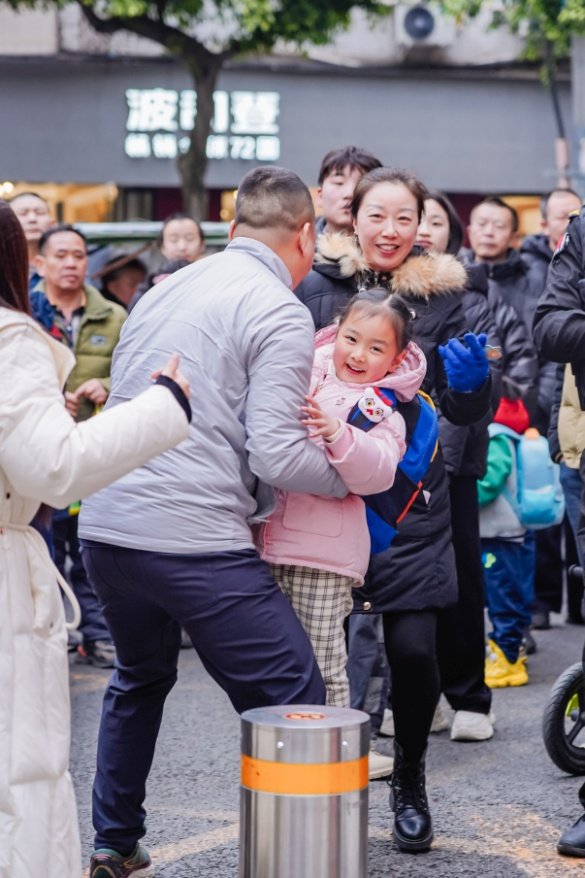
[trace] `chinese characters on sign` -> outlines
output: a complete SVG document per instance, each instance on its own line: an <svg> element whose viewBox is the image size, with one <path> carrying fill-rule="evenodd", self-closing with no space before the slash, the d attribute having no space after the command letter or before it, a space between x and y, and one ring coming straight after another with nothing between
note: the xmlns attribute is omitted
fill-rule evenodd
<svg viewBox="0 0 585 878"><path fill-rule="evenodd" d="M280 110L280 96L277 92L215 91L214 96L214 114L211 133L207 142L207 156L211 159L237 159L269 162L279 160L280 154L279 127L277 121ZM177 91L161 88L149 89L127 89L126 96L129 111L126 126L125 153L131 158L146 158L173 159L181 152L186 152L189 146L189 133L194 126L197 113L196 91L190 90Z"/></svg>

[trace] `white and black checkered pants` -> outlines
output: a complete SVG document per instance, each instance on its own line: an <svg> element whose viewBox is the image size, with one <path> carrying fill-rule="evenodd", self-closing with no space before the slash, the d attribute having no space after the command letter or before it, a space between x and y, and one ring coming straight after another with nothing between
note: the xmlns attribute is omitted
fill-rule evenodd
<svg viewBox="0 0 585 878"><path fill-rule="evenodd" d="M347 654L343 622L352 609L352 587L357 583L352 578L324 570L294 565L270 564L271 570L282 591L290 601L312 644L316 659L327 689L327 705L349 708L350 702L349 685L346 672Z"/></svg>

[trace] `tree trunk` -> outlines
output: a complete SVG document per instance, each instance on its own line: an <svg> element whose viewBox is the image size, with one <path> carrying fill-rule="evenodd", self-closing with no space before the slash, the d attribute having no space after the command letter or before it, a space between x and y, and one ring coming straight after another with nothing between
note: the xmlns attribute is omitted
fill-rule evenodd
<svg viewBox="0 0 585 878"><path fill-rule="evenodd" d="M190 58L186 59L187 66L192 76L197 99L197 109L194 128L191 134L189 147L186 153L180 155L177 162L180 174L184 210L203 221L208 218L208 199L204 181L207 164L207 139L211 132L211 125L214 113L214 94L218 77L224 59L218 55L216 61L203 65Z"/></svg>

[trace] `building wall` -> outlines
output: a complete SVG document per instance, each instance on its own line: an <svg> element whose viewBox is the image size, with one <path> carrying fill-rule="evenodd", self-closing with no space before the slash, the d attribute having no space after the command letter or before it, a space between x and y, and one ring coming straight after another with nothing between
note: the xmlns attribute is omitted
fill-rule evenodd
<svg viewBox="0 0 585 878"><path fill-rule="evenodd" d="M223 72L218 86L233 103L234 94L267 93L278 103L273 123L281 147L277 162L296 171L308 183L314 185L322 156L332 147L352 143L367 147L387 163L409 167L428 183L451 192L486 192L533 193L549 189L554 181L554 122L549 97L537 78L501 76L477 71L397 70L376 74L350 70L342 74L312 68L278 71L240 66ZM180 183L174 158L130 158L124 150L131 116L127 93L164 88L178 100L192 85L182 67L168 60L136 61L19 62L0 60L0 118L14 120L14 124L4 125L0 145L0 165L3 179L87 183L113 182L121 186L168 187ZM229 157L209 160L207 186L223 189L235 188L244 173L260 161ZM562 104L569 119L570 101L568 84L561 84ZM156 137L156 126L143 136Z"/></svg>

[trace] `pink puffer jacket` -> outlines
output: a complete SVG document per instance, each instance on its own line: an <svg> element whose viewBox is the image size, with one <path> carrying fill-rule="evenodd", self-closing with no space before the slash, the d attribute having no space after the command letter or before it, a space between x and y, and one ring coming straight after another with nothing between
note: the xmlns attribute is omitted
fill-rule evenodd
<svg viewBox="0 0 585 878"><path fill-rule="evenodd" d="M372 494L388 489L393 483L397 466L405 451L405 423L399 412L394 412L367 433L347 424L339 437L331 443L325 443L320 436L315 439L325 450L328 458L352 493L341 499L329 497L277 491L276 508L269 521L258 529L257 546L262 558L268 562L303 566L332 571L353 578L358 586L363 583L370 556L370 539L366 521L365 505L359 494ZM333 369L332 354L337 327L331 326L320 331L316 337L316 350L310 390L324 411L344 422L353 406L364 394L367 388L363 384L343 383L338 380ZM412 399L422 384L426 370L426 360L421 350L412 341L407 348L407 355L396 371L387 376L376 385L394 390L400 400L407 401Z"/></svg>

